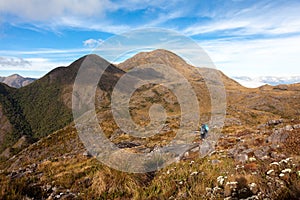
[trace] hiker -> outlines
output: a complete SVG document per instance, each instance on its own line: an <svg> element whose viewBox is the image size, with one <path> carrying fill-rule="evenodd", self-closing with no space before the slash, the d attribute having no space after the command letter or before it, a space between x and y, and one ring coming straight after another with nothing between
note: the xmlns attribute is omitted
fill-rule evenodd
<svg viewBox="0 0 300 200"><path fill-rule="evenodd" d="M202 140L206 138L208 134L209 128L207 124L202 124L200 130L200 135Z"/></svg>

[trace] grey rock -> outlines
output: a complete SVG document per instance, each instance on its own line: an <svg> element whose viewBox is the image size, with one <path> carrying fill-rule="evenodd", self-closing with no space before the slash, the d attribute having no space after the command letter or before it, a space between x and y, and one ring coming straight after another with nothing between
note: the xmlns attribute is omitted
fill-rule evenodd
<svg viewBox="0 0 300 200"><path fill-rule="evenodd" d="M142 145L141 144L134 142L130 142L124 141L126 142L121 142L115 145L119 148L132 148L138 146Z"/></svg>
<svg viewBox="0 0 300 200"><path fill-rule="evenodd" d="M221 161L216 159L215 159L210 162L214 165L221 163Z"/></svg>
<svg viewBox="0 0 300 200"><path fill-rule="evenodd" d="M92 156L89 151L85 151L85 153L84 151L82 155L88 157L92 157Z"/></svg>
<svg viewBox="0 0 300 200"><path fill-rule="evenodd" d="M191 152L199 152L200 148L198 145L197 147L196 147L192 149L191 148Z"/></svg>
<svg viewBox="0 0 300 200"><path fill-rule="evenodd" d="M256 183L250 183L249 186L250 189L253 194L257 194L259 190L258 191L258 187Z"/></svg>
<svg viewBox="0 0 300 200"><path fill-rule="evenodd" d="M294 130L295 129L299 129L300 128L300 124L295 124L297 125L293 125Z"/></svg>
<svg viewBox="0 0 300 200"><path fill-rule="evenodd" d="M278 119L276 120L271 120L267 122L267 125L270 126L275 125L273 126L280 124L284 122L284 120L282 119Z"/></svg>
<svg viewBox="0 0 300 200"><path fill-rule="evenodd" d="M241 154L239 154L235 156L236 161L244 163L247 161L248 161L248 155L243 153Z"/></svg>
<svg viewBox="0 0 300 200"><path fill-rule="evenodd" d="M288 131L292 131L293 130L293 126L289 125L287 125L286 127L285 125L285 130Z"/></svg>
<svg viewBox="0 0 300 200"><path fill-rule="evenodd" d="M205 139L200 147L200 155L203 157L211 153L214 149L214 147L207 141Z"/></svg>
<svg viewBox="0 0 300 200"><path fill-rule="evenodd" d="M265 147L261 147L261 149L258 149L254 151L254 153L255 157L261 160L267 159L269 158L268 155L270 151L270 147L268 146L263 146Z"/></svg>
<svg viewBox="0 0 300 200"><path fill-rule="evenodd" d="M58 191L57 190L57 187L53 187L52 190L54 192Z"/></svg>
<svg viewBox="0 0 300 200"><path fill-rule="evenodd" d="M285 133L282 129L278 130L275 130L267 139L267 141L273 143L273 144L282 143L287 139L288 135L289 134Z"/></svg>

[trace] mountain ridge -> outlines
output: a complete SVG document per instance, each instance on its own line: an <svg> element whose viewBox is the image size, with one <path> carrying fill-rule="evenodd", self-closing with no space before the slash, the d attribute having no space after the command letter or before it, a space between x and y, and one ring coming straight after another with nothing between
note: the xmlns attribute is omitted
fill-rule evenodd
<svg viewBox="0 0 300 200"><path fill-rule="evenodd" d="M18 74L12 74L12 75L5 77L0 77L0 82L4 83L11 87L18 88L23 87L30 84L36 80L37 79L33 78L23 77Z"/></svg>
<svg viewBox="0 0 300 200"><path fill-rule="evenodd" d="M261 76L257 77L239 76L233 76L232 78L235 80L239 82L246 87L253 88L262 86L266 84L273 86L281 85L285 84L291 84L300 83L300 76Z"/></svg>

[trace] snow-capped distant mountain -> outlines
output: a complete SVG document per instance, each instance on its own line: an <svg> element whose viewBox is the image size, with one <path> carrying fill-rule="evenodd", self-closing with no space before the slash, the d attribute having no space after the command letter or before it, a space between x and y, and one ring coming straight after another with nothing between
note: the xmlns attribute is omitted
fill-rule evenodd
<svg viewBox="0 0 300 200"><path fill-rule="evenodd" d="M0 82L4 83L10 86L11 87L19 88L27 85L31 83L37 79L31 78L25 78L17 74L13 74L13 75L6 77L0 77Z"/></svg>
<svg viewBox="0 0 300 200"><path fill-rule="evenodd" d="M280 77L274 76L264 76L256 77L238 76L231 77L242 85L246 87L253 88L261 86L266 84L276 86L274 85L287 84L300 83L300 76L285 76Z"/></svg>

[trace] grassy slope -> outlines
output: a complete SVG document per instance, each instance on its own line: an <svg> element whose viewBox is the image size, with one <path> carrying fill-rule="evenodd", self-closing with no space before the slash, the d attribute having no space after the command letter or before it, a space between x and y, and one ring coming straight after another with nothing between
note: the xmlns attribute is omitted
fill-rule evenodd
<svg viewBox="0 0 300 200"><path fill-rule="evenodd" d="M197 153L192 153L184 160L170 165L154 173L142 174L133 174L121 172L108 167L102 164L95 159L82 155L85 150L79 139L73 126L71 125L52 134L27 148L21 152L14 158L9 161L6 166L2 165L0 169L4 169L0 175L0 197L6 199L21 199L25 194L30 197L46 198L56 187L56 194L74 194L77 199L167 199L171 198L204 199L209 198L207 190L218 186L224 193L230 193L231 189L225 185L219 185L217 179L220 176L226 177L225 182L229 182L238 181L238 187L249 189L249 183L256 183L261 191L273 198L288 199L293 197L297 191L300 192L299 177L297 178L296 171L300 169L299 162L299 151L286 155L293 156L293 164L289 163L279 169L291 168L292 172L288 178L283 181L284 186L280 187L273 185L267 186L267 182L274 182L266 177L266 173L270 168L270 164L273 160L255 161L248 161L245 163L238 163L233 158L229 158L221 145L218 150L214 155L204 158L200 158ZM223 199L225 194L221 192L213 199ZM14 175L19 174L18 178L9 178ZM46 188L46 184L49 190L40 188ZM297 135L299 132L292 132ZM291 150L296 147L291 146ZM288 146L289 142L284 145ZM280 153L288 153L284 151Z"/></svg>

